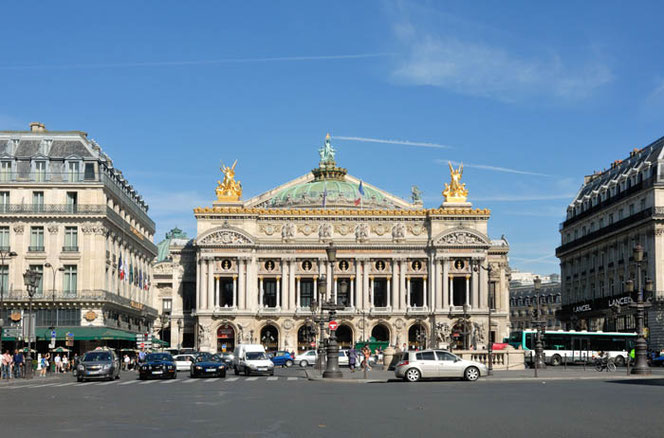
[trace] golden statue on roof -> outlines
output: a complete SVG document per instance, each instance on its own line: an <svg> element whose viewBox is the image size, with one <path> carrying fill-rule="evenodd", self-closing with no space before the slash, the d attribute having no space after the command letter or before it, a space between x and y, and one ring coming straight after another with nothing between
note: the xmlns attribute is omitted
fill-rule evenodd
<svg viewBox="0 0 664 438"><path fill-rule="evenodd" d="M450 170L451 181L450 184L445 183L445 189L442 193L445 198L445 202L452 203L465 203L468 195L468 191L465 187L465 183L460 183L463 172L463 164L461 164L458 170L455 170L451 162L448 162Z"/></svg>
<svg viewBox="0 0 664 438"><path fill-rule="evenodd" d="M231 167L224 166L223 161L220 169L224 175L223 181L218 181L218 185L216 191L217 200L222 202L235 201L239 201L242 194L242 187L240 181L235 181L235 167L237 163L236 159Z"/></svg>

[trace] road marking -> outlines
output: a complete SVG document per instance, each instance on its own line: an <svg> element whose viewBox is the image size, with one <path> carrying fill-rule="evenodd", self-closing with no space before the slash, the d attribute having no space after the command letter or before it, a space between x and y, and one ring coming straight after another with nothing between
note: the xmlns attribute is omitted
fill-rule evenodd
<svg viewBox="0 0 664 438"><path fill-rule="evenodd" d="M137 383L137 380L132 380L124 382L123 382L118 385L126 385L133 384Z"/></svg>
<svg viewBox="0 0 664 438"><path fill-rule="evenodd" d="M250 377L244 380L248 381L254 381L258 380L258 377Z"/></svg>
<svg viewBox="0 0 664 438"><path fill-rule="evenodd" d="M230 382L234 382L240 379L237 377L230 377L232 378L228 378L227 381Z"/></svg>
<svg viewBox="0 0 664 438"><path fill-rule="evenodd" d="M62 387L74 385L77 382L68 382L70 383L66 383L55 385L55 387Z"/></svg>
<svg viewBox="0 0 664 438"><path fill-rule="evenodd" d="M98 383L97 386L101 386L110 385L116 383L115 381L108 381L110 382L106 382Z"/></svg>
<svg viewBox="0 0 664 438"><path fill-rule="evenodd" d="M86 383L81 383L78 385L76 386L86 386L91 385L97 382L84 382Z"/></svg>
<svg viewBox="0 0 664 438"><path fill-rule="evenodd" d="M287 380L290 381L298 380L298 377L288 377Z"/></svg>
<svg viewBox="0 0 664 438"><path fill-rule="evenodd" d="M176 382L178 380L176 379L170 379L172 380L161 381L161 384L171 384Z"/></svg>
<svg viewBox="0 0 664 438"><path fill-rule="evenodd" d="M57 383L49 383L47 384L33 385L30 387L35 388L47 387L57 385Z"/></svg>
<svg viewBox="0 0 664 438"><path fill-rule="evenodd" d="M145 381L138 383L144 385L148 384L152 384L158 382L155 380L147 380L149 381Z"/></svg>
<svg viewBox="0 0 664 438"><path fill-rule="evenodd" d="M278 379L278 377L269 377L268 376L267 381L277 381Z"/></svg>
<svg viewBox="0 0 664 438"><path fill-rule="evenodd" d="M189 378L191 379L183 380L182 383L191 383L199 381L194 378Z"/></svg>

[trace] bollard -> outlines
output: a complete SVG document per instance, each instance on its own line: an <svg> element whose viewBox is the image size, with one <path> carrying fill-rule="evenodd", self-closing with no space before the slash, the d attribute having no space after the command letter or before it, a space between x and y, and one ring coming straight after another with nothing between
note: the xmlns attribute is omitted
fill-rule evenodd
<svg viewBox="0 0 664 438"><path fill-rule="evenodd" d="M568 369L567 368L567 356L565 352L564 357L564 362L563 360L564 370Z"/></svg>

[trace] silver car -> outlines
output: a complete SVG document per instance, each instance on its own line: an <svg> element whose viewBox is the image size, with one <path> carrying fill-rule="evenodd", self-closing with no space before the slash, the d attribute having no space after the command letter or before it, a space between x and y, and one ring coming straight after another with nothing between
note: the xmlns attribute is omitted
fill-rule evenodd
<svg viewBox="0 0 664 438"><path fill-rule="evenodd" d="M449 352L441 350L423 350L421 351L411 351L403 353L401 358L395 368L395 374L397 378L401 378L410 382L415 382L423 378L437 378L441 377L454 378L463 378L469 381L474 381L488 373L486 366L478 362L464 360Z"/></svg>

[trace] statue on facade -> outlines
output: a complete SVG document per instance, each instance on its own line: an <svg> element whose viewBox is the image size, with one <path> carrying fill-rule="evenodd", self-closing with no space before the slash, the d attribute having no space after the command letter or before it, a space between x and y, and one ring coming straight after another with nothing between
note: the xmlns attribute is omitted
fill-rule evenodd
<svg viewBox="0 0 664 438"><path fill-rule="evenodd" d="M331 238L332 228L330 224L326 223L320 225L319 232L319 238L322 239L326 239Z"/></svg>
<svg viewBox="0 0 664 438"><path fill-rule="evenodd" d="M238 201L242 194L242 187L240 181L235 181L235 167L237 163L236 159L234 164L230 167L222 165L220 169L224 175L223 181L219 181L216 190L217 201Z"/></svg>
<svg viewBox="0 0 664 438"><path fill-rule="evenodd" d="M367 239L368 237L368 228L367 224L359 224L356 228L355 232L356 236L356 239L360 240Z"/></svg>
<svg viewBox="0 0 664 438"><path fill-rule="evenodd" d="M402 224L395 224L392 230L392 237L395 239L404 239L405 237L405 226Z"/></svg>
<svg viewBox="0 0 664 438"><path fill-rule="evenodd" d="M460 181L463 174L463 164L461 164L458 170L455 170L450 161L448 162L450 171L451 180L450 184L445 183L445 189L442 193L446 202L466 202L468 194L468 191L465 187L465 183L461 183Z"/></svg>
<svg viewBox="0 0 664 438"><path fill-rule="evenodd" d="M451 341L451 329L448 323L436 323L436 328L437 338L438 344L448 345Z"/></svg>
<svg viewBox="0 0 664 438"><path fill-rule="evenodd" d="M290 239L294 237L295 232L295 228L294 224L290 223L287 223L283 225L282 230L282 238L285 239Z"/></svg>
<svg viewBox="0 0 664 438"><path fill-rule="evenodd" d="M198 344L199 346L204 345L208 345L210 337L210 331L209 327L204 327L206 326L199 325L198 328Z"/></svg>
<svg viewBox="0 0 664 438"><path fill-rule="evenodd" d="M485 334L484 325L476 322L474 322L473 325L473 345L482 344L482 346L485 342Z"/></svg>
<svg viewBox="0 0 664 438"><path fill-rule="evenodd" d="M422 193L418 186L414 185L412 186L411 187L411 199L413 204L422 203Z"/></svg>
<svg viewBox="0 0 664 438"><path fill-rule="evenodd" d="M319 149L320 161L320 166L328 164L335 165L335 155L336 151L331 144L331 137L329 133L328 133L325 138L324 146Z"/></svg>

